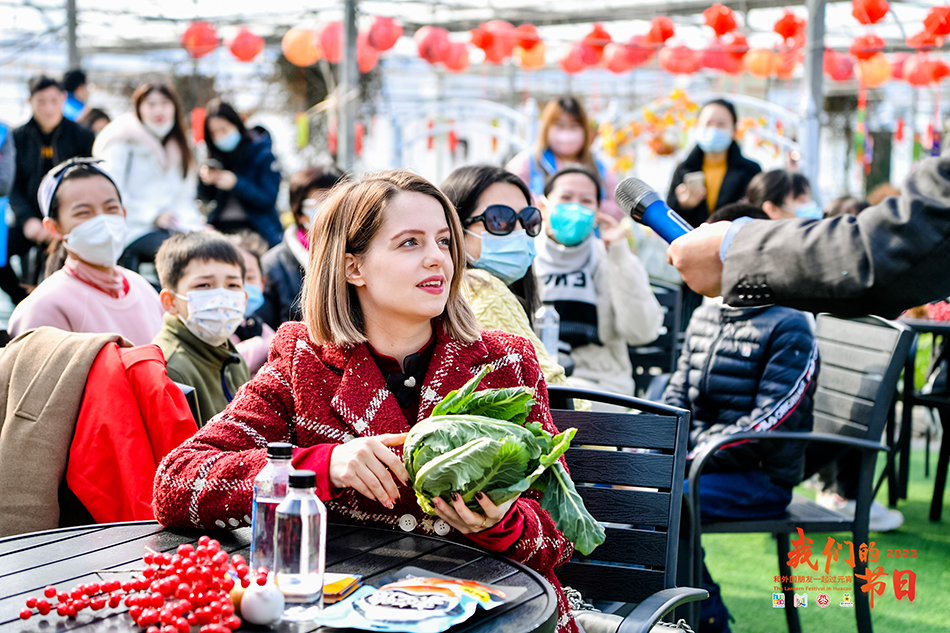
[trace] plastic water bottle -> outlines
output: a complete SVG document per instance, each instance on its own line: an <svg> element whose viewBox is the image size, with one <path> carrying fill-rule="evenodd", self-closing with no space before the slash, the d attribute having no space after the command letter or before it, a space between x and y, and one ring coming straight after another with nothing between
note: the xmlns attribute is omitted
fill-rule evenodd
<svg viewBox="0 0 950 633"><path fill-rule="evenodd" d="M557 360L559 347L559 340L560 318L558 313L552 305L542 305L535 313L534 329L545 348L550 358Z"/></svg>
<svg viewBox="0 0 950 633"><path fill-rule="evenodd" d="M290 474L288 495L278 506L276 516L276 582L289 606L284 612L283 619L296 621L313 619L323 607L323 581L325 561L326 521L326 509L315 493L316 478L314 471L296 470Z"/></svg>
<svg viewBox="0 0 950 633"><path fill-rule="evenodd" d="M254 489L252 519L252 539L250 551L250 562L252 570L263 567L274 570L274 544L276 509L287 493L288 478L293 469L291 463L293 448L292 444L280 442L268 443L267 454L267 463L254 480Z"/></svg>

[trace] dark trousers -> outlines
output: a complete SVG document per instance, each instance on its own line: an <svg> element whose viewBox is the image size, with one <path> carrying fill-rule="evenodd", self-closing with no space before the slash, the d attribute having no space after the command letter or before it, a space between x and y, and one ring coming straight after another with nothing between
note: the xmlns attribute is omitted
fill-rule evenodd
<svg viewBox="0 0 950 633"><path fill-rule="evenodd" d="M791 488L776 484L760 469L730 473L709 473L701 476L699 487L701 522L766 518L782 516L792 497ZM711 595L701 603L700 633L723 633L729 631L729 614L722 600L719 586L713 581L704 561L703 566L702 586ZM684 480L684 491L687 484ZM700 554L704 557L704 550Z"/></svg>

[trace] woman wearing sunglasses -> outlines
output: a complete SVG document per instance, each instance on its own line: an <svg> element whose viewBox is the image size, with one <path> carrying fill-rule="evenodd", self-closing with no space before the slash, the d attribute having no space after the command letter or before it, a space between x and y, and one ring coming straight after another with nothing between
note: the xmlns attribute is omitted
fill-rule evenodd
<svg viewBox="0 0 950 633"><path fill-rule="evenodd" d="M464 297L471 306L482 329L497 329L524 336L533 342L546 382L558 385L567 385L563 368L550 358L532 328L533 316L540 304L532 265L535 255L534 239L542 230L541 210L531 205L531 195L525 183L517 176L501 168L489 165L474 165L457 168L440 187L453 204L465 231L466 271L462 288Z"/></svg>
<svg viewBox="0 0 950 633"><path fill-rule="evenodd" d="M629 248L625 232L617 220L600 209L604 193L596 172L587 166L577 164L564 167L547 179L542 200L545 229L537 241L538 252L535 262L543 302L554 306L560 317L560 340L570 345L575 368L570 381L576 386L633 396L634 384L627 346L649 343L658 336L663 320L662 310L651 289L645 268ZM593 231L599 225L599 238Z"/></svg>

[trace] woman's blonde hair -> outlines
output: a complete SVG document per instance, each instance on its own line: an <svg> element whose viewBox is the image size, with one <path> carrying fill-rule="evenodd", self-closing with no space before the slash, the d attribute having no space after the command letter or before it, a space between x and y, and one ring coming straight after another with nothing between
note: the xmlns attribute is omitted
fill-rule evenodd
<svg viewBox="0 0 950 633"><path fill-rule="evenodd" d="M583 129L585 136L584 144L574 162L588 165L596 169L597 167L591 148L594 132L586 113L580 102L572 95L548 102L540 116L540 127L538 139L538 146L535 157L540 166L544 152L548 149L548 133L561 116L565 114L574 119Z"/></svg>
<svg viewBox="0 0 950 633"><path fill-rule="evenodd" d="M318 221L311 229L309 262L302 289L303 314L311 339L318 344L333 343L343 346L353 346L367 341L364 319L355 287L348 283L346 276L346 254L364 255L383 224L385 208L400 192L415 192L431 196L441 204L450 231L453 274L444 311L438 318L444 330L450 337L463 342L473 342L479 338L479 330L475 316L461 294L465 264L464 238L461 224L450 202L440 190L422 177L405 170L394 170L364 176L360 181L344 180L333 187L320 210Z"/></svg>

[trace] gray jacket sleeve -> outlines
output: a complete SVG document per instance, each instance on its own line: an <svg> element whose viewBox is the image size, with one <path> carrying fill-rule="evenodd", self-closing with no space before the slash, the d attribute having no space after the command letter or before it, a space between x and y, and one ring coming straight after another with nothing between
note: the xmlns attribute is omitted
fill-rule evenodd
<svg viewBox="0 0 950 633"><path fill-rule="evenodd" d="M6 138L4 142L0 147L0 197L8 196L13 187L16 169L16 154L12 128L8 129Z"/></svg>
<svg viewBox="0 0 950 633"><path fill-rule="evenodd" d="M893 318L906 309L950 296L950 189L950 157L924 160L906 182L901 196L890 198L856 216L841 216L819 221L811 220L751 221L738 231L726 256L722 278L722 293L726 304L739 307L774 303L806 311L834 313L845 317L872 314Z"/></svg>

